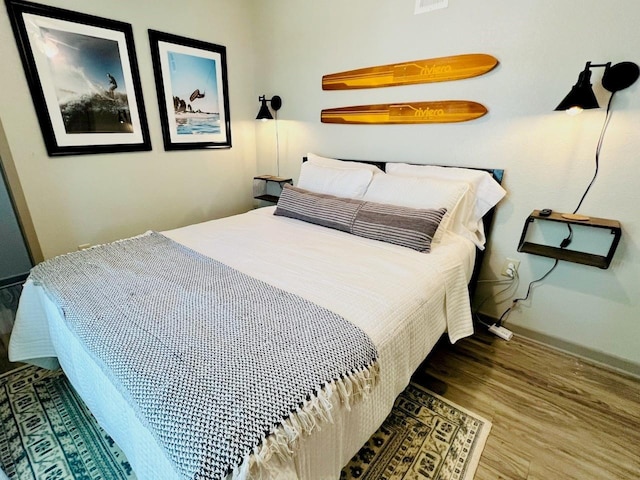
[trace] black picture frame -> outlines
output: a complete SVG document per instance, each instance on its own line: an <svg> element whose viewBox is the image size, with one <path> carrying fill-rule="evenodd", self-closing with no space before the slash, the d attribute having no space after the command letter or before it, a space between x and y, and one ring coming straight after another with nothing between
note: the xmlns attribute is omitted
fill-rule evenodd
<svg viewBox="0 0 640 480"><path fill-rule="evenodd" d="M231 128L229 104L226 47L211 43L148 29L165 150L176 150L218 148L231 148Z"/></svg>
<svg viewBox="0 0 640 480"><path fill-rule="evenodd" d="M20 0L5 0L7 10L46 147L50 156L151 150L151 146L131 25L118 21Z"/></svg>

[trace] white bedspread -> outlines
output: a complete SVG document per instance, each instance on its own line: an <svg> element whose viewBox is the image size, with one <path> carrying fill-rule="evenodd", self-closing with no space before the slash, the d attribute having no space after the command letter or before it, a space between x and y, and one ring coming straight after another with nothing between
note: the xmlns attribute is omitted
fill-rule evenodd
<svg viewBox="0 0 640 480"><path fill-rule="evenodd" d="M347 411L343 406L336 404L333 409L334 421L304 440L298 453L292 461L285 465L273 461L274 472L267 471L264 478L293 479L338 479L340 470L379 426L391 409L395 398L407 385L412 374L446 329L453 342L473 332L468 295L466 285L472 271L475 248L470 241L454 235L448 236L427 255L406 248L367 239L287 218L272 216L273 206L244 214L164 232L169 238L277 287L288 290L335 312L356 324L369 335L379 350L380 383L370 396ZM132 410L67 328L60 312L44 295L41 289L28 281L24 288L10 344L10 359L54 367L59 361L71 382L100 422L126 453L139 479L178 479L169 462Z"/></svg>

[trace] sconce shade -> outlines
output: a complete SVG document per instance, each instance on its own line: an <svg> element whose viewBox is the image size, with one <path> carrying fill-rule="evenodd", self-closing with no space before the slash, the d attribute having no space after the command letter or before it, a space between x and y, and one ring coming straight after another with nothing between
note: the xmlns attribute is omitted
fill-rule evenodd
<svg viewBox="0 0 640 480"><path fill-rule="evenodd" d="M577 83L574 85L569 93L560 103L555 109L557 111L562 111L574 108L581 109L589 109L600 108L590 82L591 74L590 67L590 63L588 63L584 70L580 74Z"/></svg>
<svg viewBox="0 0 640 480"><path fill-rule="evenodd" d="M273 117L267 105L265 96L260 96L259 99L262 102L258 113L256 117L257 120L269 120L273 119Z"/></svg>
<svg viewBox="0 0 640 480"><path fill-rule="evenodd" d="M267 99L265 95L261 95L263 96L259 96L259 100L262 102L257 116L256 117L257 120L270 120L274 118L271 113L267 105L267 102L271 103L271 108L276 112L280 109L282 105L282 98L276 95L271 98L272 99Z"/></svg>
<svg viewBox="0 0 640 480"><path fill-rule="evenodd" d="M590 81L591 75L591 68L598 67L604 67L605 71L602 78L602 84L604 88L613 94L630 86L637 81L640 76L640 67L635 63L626 61L611 66L611 62L604 64L594 64L587 62L585 68L580 74L577 83L572 88L570 92L554 110L588 109L599 108L597 100L593 92Z"/></svg>

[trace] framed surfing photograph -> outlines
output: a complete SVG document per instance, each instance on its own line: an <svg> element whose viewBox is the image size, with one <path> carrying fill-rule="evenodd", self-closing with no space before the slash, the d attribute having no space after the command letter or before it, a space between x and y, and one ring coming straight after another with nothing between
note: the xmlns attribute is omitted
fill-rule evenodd
<svg viewBox="0 0 640 480"><path fill-rule="evenodd" d="M159 105L165 150L197 149L206 148L231 148L231 131L227 76L226 47L152 30L148 30Z"/></svg>
<svg viewBox="0 0 640 480"><path fill-rule="evenodd" d="M121 22L19 0L6 0L8 13L47 150L49 156L151 150L131 25Z"/></svg>

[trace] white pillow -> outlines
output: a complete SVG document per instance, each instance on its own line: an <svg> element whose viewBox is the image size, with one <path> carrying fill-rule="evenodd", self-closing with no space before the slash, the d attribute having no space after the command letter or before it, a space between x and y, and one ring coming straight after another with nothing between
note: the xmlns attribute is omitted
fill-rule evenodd
<svg viewBox="0 0 640 480"><path fill-rule="evenodd" d="M463 181L469 183L471 199L461 204L456 214L456 222L461 222L464 229L468 231L469 235L459 228L458 232L470 238L478 247L483 248L485 241L484 229L482 221L482 217L506 195L506 191L493 178L488 172L481 170L469 169L457 167L446 167L426 165L411 165L403 163L387 163L386 170L388 174L401 176Z"/></svg>
<svg viewBox="0 0 640 480"><path fill-rule="evenodd" d="M506 192L493 178L488 172L481 170L469 169L457 167L448 167L425 165L412 165L400 163L387 163L386 170L388 174L410 176L437 178L452 180L466 181L470 183L473 192L475 192L476 202L474 209L474 213L479 219L483 216L505 196Z"/></svg>
<svg viewBox="0 0 640 480"><path fill-rule="evenodd" d="M313 163L319 165L336 168L355 169L365 169L370 171L374 174L383 174L384 172L379 168L374 165L361 162L351 161L346 161L320 156L313 153L307 153L307 162Z"/></svg>
<svg viewBox="0 0 640 480"><path fill-rule="evenodd" d="M297 187L314 192L348 198L362 198L373 176L372 170L366 169L338 168L323 165L307 161L302 164Z"/></svg>
<svg viewBox="0 0 640 480"><path fill-rule="evenodd" d="M434 243L440 242L445 231L449 230L451 220L455 218L458 205L465 200L469 187L469 183L446 180L388 175L374 175L363 197L365 201L384 203L406 207L425 209L436 209L444 207L447 211L438 228L433 238Z"/></svg>

